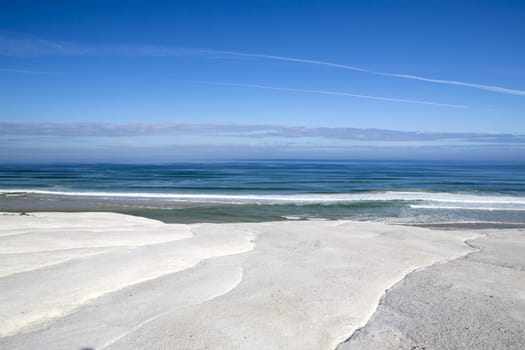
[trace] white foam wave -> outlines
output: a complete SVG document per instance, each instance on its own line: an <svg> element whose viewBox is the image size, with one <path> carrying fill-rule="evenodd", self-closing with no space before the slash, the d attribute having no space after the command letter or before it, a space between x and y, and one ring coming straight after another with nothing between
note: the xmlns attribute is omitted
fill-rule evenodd
<svg viewBox="0 0 525 350"><path fill-rule="evenodd" d="M525 197L515 196L484 195L464 194L440 192L399 192L393 191L358 193L314 194L305 194L275 195L269 194L265 195L253 194L200 194L166 193L122 192L78 191L58 191L27 189L0 189L0 194L13 194L18 193L57 196L96 197L110 199L126 198L133 199L155 199L172 201L195 202L206 202L247 204L252 203L315 204L374 201L416 201L446 203L478 204L515 205L525 206Z"/></svg>
<svg viewBox="0 0 525 350"><path fill-rule="evenodd" d="M298 216L280 216L283 218L289 220L304 220L305 218L306 217Z"/></svg>
<svg viewBox="0 0 525 350"><path fill-rule="evenodd" d="M390 218L391 219L377 220L373 220L375 221L387 224L408 225L447 225L470 224L478 224L501 225L523 225L522 223L516 222L481 220L460 220L446 221L448 220L437 221L433 218L426 220L425 219L407 218L394 219Z"/></svg>
<svg viewBox="0 0 525 350"><path fill-rule="evenodd" d="M497 211L525 211L525 206L502 206L498 207L490 206L461 206L439 205L410 205L410 208L415 209L426 209L459 210L474 210Z"/></svg>

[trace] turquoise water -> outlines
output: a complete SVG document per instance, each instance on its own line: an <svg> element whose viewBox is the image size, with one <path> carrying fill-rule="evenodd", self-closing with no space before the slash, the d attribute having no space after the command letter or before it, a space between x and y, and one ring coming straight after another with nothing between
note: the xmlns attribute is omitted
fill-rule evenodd
<svg viewBox="0 0 525 350"><path fill-rule="evenodd" d="M77 211L92 210L113 211L153 217L169 222L219 222L285 220L330 220L335 219L368 220L393 223L421 224L474 223L525 224L525 164L468 164L437 162L380 162L366 161L344 162L282 161L270 162L181 163L162 165L114 165L108 164L86 165L71 164L63 165L0 165L0 211L25 211L48 210Z"/></svg>

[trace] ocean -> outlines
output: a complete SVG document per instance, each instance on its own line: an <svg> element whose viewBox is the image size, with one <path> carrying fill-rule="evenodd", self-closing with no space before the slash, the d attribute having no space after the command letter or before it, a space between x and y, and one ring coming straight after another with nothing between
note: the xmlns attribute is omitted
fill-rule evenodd
<svg viewBox="0 0 525 350"><path fill-rule="evenodd" d="M151 165L105 164L0 165L0 211L17 212L44 211L111 211L154 218L167 222L193 223L198 222L253 222L287 220L354 220L417 225L509 225L525 226L525 164L490 164L447 162L369 161L246 161L238 162L183 163Z"/></svg>

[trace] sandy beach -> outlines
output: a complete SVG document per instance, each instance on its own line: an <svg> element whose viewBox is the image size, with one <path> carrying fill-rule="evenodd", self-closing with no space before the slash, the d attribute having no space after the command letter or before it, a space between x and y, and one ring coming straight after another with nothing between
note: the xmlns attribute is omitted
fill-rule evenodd
<svg viewBox="0 0 525 350"><path fill-rule="evenodd" d="M109 213L55 213L0 214L0 349L351 349L523 349L525 341L525 232L519 229L463 230L441 230L366 222L338 221L292 221L257 223L203 224L168 224L145 218Z"/></svg>
<svg viewBox="0 0 525 350"><path fill-rule="evenodd" d="M39 1L1 1L0 34L0 350L525 350L525 0L495 1L245 1Z"/></svg>

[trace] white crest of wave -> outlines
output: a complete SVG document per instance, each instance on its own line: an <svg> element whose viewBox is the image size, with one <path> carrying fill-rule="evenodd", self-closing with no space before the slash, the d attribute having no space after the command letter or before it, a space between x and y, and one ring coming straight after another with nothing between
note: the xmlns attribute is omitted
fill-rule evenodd
<svg viewBox="0 0 525 350"><path fill-rule="evenodd" d="M458 205L454 206L455 205L410 205L410 208L415 209L429 209L452 210L474 210L497 211L525 211L525 205L523 205L512 203L506 203L500 206L475 205L466 205L462 206ZM488 203L491 204L500 204L498 203Z"/></svg>
<svg viewBox="0 0 525 350"><path fill-rule="evenodd" d="M525 206L525 197L496 195L466 194L439 192L402 192L390 191L359 193L310 194L223 194L201 193L197 194L179 193L160 193L126 192L77 191L57 191L30 189L0 189L0 194L13 194L18 193L57 196L96 197L109 199L114 198L130 198L159 199L172 201L233 203L248 204L252 203L283 204L323 204L353 202L380 201L411 201L468 204L479 204L512 205Z"/></svg>

